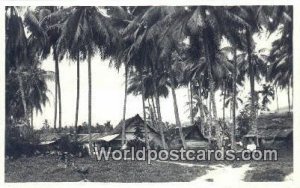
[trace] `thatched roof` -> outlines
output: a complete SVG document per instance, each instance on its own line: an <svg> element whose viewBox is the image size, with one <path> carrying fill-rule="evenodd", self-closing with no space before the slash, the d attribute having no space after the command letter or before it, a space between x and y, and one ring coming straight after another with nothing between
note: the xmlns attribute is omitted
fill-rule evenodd
<svg viewBox="0 0 300 188"><path fill-rule="evenodd" d="M77 137L77 141L80 142L89 142L89 134L78 134ZM104 134L100 133L91 133L91 139L92 141L96 141L100 138L104 136Z"/></svg>
<svg viewBox="0 0 300 188"><path fill-rule="evenodd" d="M188 128L190 129L187 129L185 137L185 139L195 139L203 141L208 141L208 139L204 137L204 136L201 132L201 131L198 126L194 125L190 127ZM182 130L185 132L185 129Z"/></svg>
<svg viewBox="0 0 300 188"><path fill-rule="evenodd" d="M196 133L198 136L200 141L201 140L207 141L207 140L201 132L198 126L194 125L189 125L191 126L182 127L183 137L184 135L184 137L189 139L192 135ZM179 128L177 127L172 129L171 129L166 132L166 134L170 136L171 137L170 141L176 139L180 139L179 130Z"/></svg>
<svg viewBox="0 0 300 188"><path fill-rule="evenodd" d="M45 145L53 143L61 139L62 137L63 136L57 133L44 133L40 135L40 143L41 145Z"/></svg>
<svg viewBox="0 0 300 188"><path fill-rule="evenodd" d="M261 115L257 120L257 136L260 138L270 139L277 138L285 138L289 136L289 135L293 133L293 116L291 115L287 115L286 113L284 113L279 114L273 114ZM247 135L243 136L246 137L254 137L255 135L253 130L250 130Z"/></svg>
<svg viewBox="0 0 300 188"><path fill-rule="evenodd" d="M139 126L143 127L144 123L143 119L138 115L140 114L135 115L135 116L125 120L125 130L131 126ZM110 134L120 134L122 133L123 119L112 131ZM148 129L153 132L158 133L158 131L154 128L147 124Z"/></svg>
<svg viewBox="0 0 300 188"><path fill-rule="evenodd" d="M111 132L107 134L99 133L92 133L91 135L92 139L92 142L102 141L106 141L108 142L116 138L120 135L122 134L122 129L123 121L121 121ZM141 117L137 114L136 116L130 118L125 121L125 129L129 128L131 126L141 126L143 129L144 123L144 122ZM78 134L78 136L77 141L82 143L87 142L89 142L89 134ZM149 130L154 132L157 133L157 131L153 128L148 125L147 125Z"/></svg>

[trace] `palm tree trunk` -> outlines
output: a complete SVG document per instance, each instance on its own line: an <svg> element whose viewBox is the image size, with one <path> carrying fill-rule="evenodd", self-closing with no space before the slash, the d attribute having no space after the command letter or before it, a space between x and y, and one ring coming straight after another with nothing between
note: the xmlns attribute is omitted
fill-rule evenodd
<svg viewBox="0 0 300 188"><path fill-rule="evenodd" d="M144 81L143 79L142 86L142 100L143 112L144 128L145 137L146 147L148 149L150 149L148 135L148 131L146 118L145 103L145 90Z"/></svg>
<svg viewBox="0 0 300 188"><path fill-rule="evenodd" d="M213 79L212 70L212 64L210 55L211 53L209 50L209 42L206 40L209 38L207 32L209 31L204 31L203 35L204 43L205 57L207 62L208 68L208 72L209 88L210 98L210 102L212 106L213 117L214 118L210 117L210 138L211 136L211 129L213 125L213 119L216 120L217 118L217 113L215 99L215 92L214 94L215 84ZM210 141L211 137L210 139L209 137L209 143Z"/></svg>
<svg viewBox="0 0 300 188"><path fill-rule="evenodd" d="M92 112L92 80L91 63L91 55L89 52L88 57L88 127L89 141L90 155L92 155L92 143L91 132L92 120L91 116Z"/></svg>
<svg viewBox="0 0 300 188"><path fill-rule="evenodd" d="M78 51L77 58L77 92L76 103L75 118L75 124L74 122L75 130L75 141L77 141L77 131L78 117L79 107L80 91L80 64L79 53Z"/></svg>
<svg viewBox="0 0 300 188"><path fill-rule="evenodd" d="M155 77L154 81L153 86L154 84L154 90L156 105L157 108L158 122L159 129L161 136L162 141L163 149L167 149L166 144L164 136L162 121L161 113L160 108L160 104L158 91L157 86L157 81L156 76L157 78L157 73L155 70L154 75L154 79Z"/></svg>
<svg viewBox="0 0 300 188"><path fill-rule="evenodd" d="M184 136L182 130L182 128L179 115L177 101L175 89L174 83L172 81L171 84L171 88L173 100L174 112L175 116L176 124L179 129L180 138L181 138L184 150L185 149L187 149L187 147Z"/></svg>
<svg viewBox="0 0 300 188"><path fill-rule="evenodd" d="M291 111L290 98L290 83L288 83L288 110L289 114Z"/></svg>
<svg viewBox="0 0 300 188"><path fill-rule="evenodd" d="M34 128L33 123L33 106L31 109L31 128L33 129Z"/></svg>
<svg viewBox="0 0 300 188"><path fill-rule="evenodd" d="M233 80L233 97L232 95L233 99L232 109L233 121L232 134L231 143L231 148L234 149L235 149L235 136L236 132L235 134L236 122L236 86L237 82L236 84L237 67L236 48L234 51L233 57L234 55L233 59L234 63Z"/></svg>
<svg viewBox="0 0 300 188"><path fill-rule="evenodd" d="M193 88L191 81L189 84L189 92L190 96L189 94L190 108L190 122L192 126L194 123L193 108L193 90L192 86Z"/></svg>
<svg viewBox="0 0 300 188"><path fill-rule="evenodd" d="M127 84L128 80L128 67L129 66L125 65L125 80L124 97L123 112L123 117L122 132L122 147L125 143L126 137L125 138L125 134L126 118L126 112L127 96L127 86L128 82Z"/></svg>
<svg viewBox="0 0 300 188"><path fill-rule="evenodd" d="M208 116L208 120L209 118L208 123L209 123L208 126L209 124L208 128L209 136L209 140L208 138L209 143L211 143L212 135L212 111L211 113L212 109L211 111L212 107L211 102L211 96L210 98L211 93L207 94L210 96L207 98L208 104L208 112L209 110Z"/></svg>
<svg viewBox="0 0 300 188"><path fill-rule="evenodd" d="M213 118L216 119L217 119L217 113L215 99L215 93L214 91L215 85L212 74L211 59L210 61L208 46L207 42L206 41L205 48L205 53L207 61L208 67L208 71L209 87L210 95L210 99L212 106Z"/></svg>
<svg viewBox="0 0 300 188"><path fill-rule="evenodd" d="M27 104L25 96L24 86L23 85L23 81L20 75L20 72L18 72L17 77L18 77L19 87L21 94L21 98L23 106L24 113L25 119L26 124L29 126L30 126L29 119L29 115L27 109Z"/></svg>
<svg viewBox="0 0 300 188"><path fill-rule="evenodd" d="M226 94L225 81L223 81L223 120L225 123L225 104Z"/></svg>
<svg viewBox="0 0 300 188"><path fill-rule="evenodd" d="M158 121L156 108L153 96L151 96L151 102L152 102L154 117L153 115L155 123L157 123L157 121Z"/></svg>
<svg viewBox="0 0 300 188"><path fill-rule="evenodd" d="M54 121L53 126L54 124L54 130L56 131L57 116L57 85L56 76L55 77L55 91L54 106ZM56 75L56 73L54 74Z"/></svg>
<svg viewBox="0 0 300 188"><path fill-rule="evenodd" d="M232 118L232 114L233 110L232 108L232 104L231 101L229 105L230 105L229 109L230 108L229 112L230 110L230 120Z"/></svg>
<svg viewBox="0 0 300 188"><path fill-rule="evenodd" d="M57 56L56 52L54 52L55 62L55 70L56 82L57 86L58 98L58 109L59 117L58 121L59 125L59 130L61 130L62 126L61 120L62 118L62 113L61 109L62 111L61 105L62 101L61 103L61 92L60 81L59 66L58 56Z"/></svg>
<svg viewBox="0 0 300 188"><path fill-rule="evenodd" d="M199 87L198 91L199 103L200 103L199 108L200 116L202 121L205 122L205 117L203 111L203 105L201 93L201 89L202 85L200 80L198 80Z"/></svg>
<svg viewBox="0 0 300 188"><path fill-rule="evenodd" d="M292 95L291 99L292 99L291 104L291 108L293 111L293 105L294 97L293 93L294 94L293 86L293 82L291 80L291 91L292 89L291 95ZM292 78L291 77L291 79L292 79Z"/></svg>
<svg viewBox="0 0 300 188"><path fill-rule="evenodd" d="M217 111L216 106L215 95L215 91L212 91L211 99L212 109L214 119L217 119ZM215 83L211 84L214 85L214 84Z"/></svg>
<svg viewBox="0 0 300 188"><path fill-rule="evenodd" d="M247 53L248 57L249 71L250 82L251 98L251 112L250 125L256 135L257 133L257 129L255 121L256 116L255 101L255 86L254 73L254 69L252 61L252 57L251 40L251 35L249 30L246 31L247 45Z"/></svg>
<svg viewBox="0 0 300 188"><path fill-rule="evenodd" d="M154 119L153 108L150 102L150 101L149 97L147 100L149 108L150 117L151 121L151 126L154 127Z"/></svg>
<svg viewBox="0 0 300 188"><path fill-rule="evenodd" d="M277 106L277 112L279 112L279 108L278 97L278 86L275 86L276 102Z"/></svg>

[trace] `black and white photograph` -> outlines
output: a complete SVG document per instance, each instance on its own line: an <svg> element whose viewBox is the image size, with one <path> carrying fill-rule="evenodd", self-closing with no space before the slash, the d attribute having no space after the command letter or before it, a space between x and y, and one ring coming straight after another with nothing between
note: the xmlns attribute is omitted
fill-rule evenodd
<svg viewBox="0 0 300 188"><path fill-rule="evenodd" d="M5 100L3 116L4 183L52 182L147 183L186 182L191 183L274 182L292 183L295 179L294 168L294 77L293 51L295 5L226 5L164 5L92 6L77 6L45 5L27 6L15 2L1 7L3 11L3 40L5 62L1 69L5 84L3 92Z"/></svg>

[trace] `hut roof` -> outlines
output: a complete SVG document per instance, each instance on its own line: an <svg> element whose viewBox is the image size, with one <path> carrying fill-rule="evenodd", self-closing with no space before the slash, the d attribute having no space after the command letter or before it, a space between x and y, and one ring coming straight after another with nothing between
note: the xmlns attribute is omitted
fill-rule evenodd
<svg viewBox="0 0 300 188"><path fill-rule="evenodd" d="M77 141L80 142L89 142L89 134L78 134L77 137ZM94 141L99 141L102 136L103 138L104 134L100 133L91 133L91 140Z"/></svg>
<svg viewBox="0 0 300 188"><path fill-rule="evenodd" d="M278 114L269 114L261 115L257 120L257 134L259 138L264 138L269 139L276 138L285 138L292 134L293 130L293 117L292 115L288 115L285 113L282 113ZM243 137L254 137L255 135L253 130L251 130Z"/></svg>
<svg viewBox="0 0 300 188"><path fill-rule="evenodd" d="M41 145L45 145L53 143L61 139L62 137L63 136L57 133L44 133L40 135L40 143Z"/></svg>
<svg viewBox="0 0 300 188"><path fill-rule="evenodd" d="M143 120L139 115L138 113L136 116L135 114L135 116L125 120L125 130L129 127L133 125L139 126L143 126L144 121ZM122 133L123 119L112 131L110 134L120 134ZM158 131L154 128L147 124L147 128L148 127L150 131L152 131L156 133L158 133Z"/></svg>
<svg viewBox="0 0 300 188"><path fill-rule="evenodd" d="M198 126L194 125L189 125L191 126L182 127L183 136L187 139L193 139L191 138L197 135L197 141L198 139L200 140L207 141L207 140L201 132ZM171 140L178 139L180 138L179 133L179 128L177 127L172 129L171 129L166 133L169 135L173 135L171 139Z"/></svg>

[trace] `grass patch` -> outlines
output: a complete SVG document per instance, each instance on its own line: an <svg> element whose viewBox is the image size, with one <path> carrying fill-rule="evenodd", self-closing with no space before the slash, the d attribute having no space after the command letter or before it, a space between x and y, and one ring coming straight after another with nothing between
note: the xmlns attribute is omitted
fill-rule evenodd
<svg viewBox="0 0 300 188"><path fill-rule="evenodd" d="M84 174L71 167L65 168L64 164L59 161L57 157L53 156L44 156L42 157L21 158L16 160L7 160L5 164L5 181L8 182L74 182L86 179L93 182L187 182L205 174L208 167L198 168L200 167L191 167L181 166L176 164L153 162L149 165L143 161L96 161L95 159L85 158L77 158L75 161L75 166L82 168L88 168L88 172Z"/></svg>

